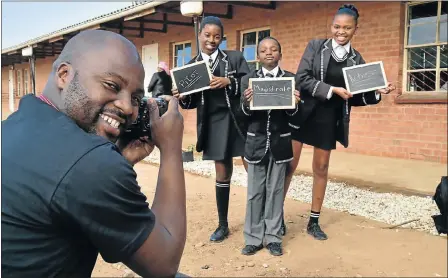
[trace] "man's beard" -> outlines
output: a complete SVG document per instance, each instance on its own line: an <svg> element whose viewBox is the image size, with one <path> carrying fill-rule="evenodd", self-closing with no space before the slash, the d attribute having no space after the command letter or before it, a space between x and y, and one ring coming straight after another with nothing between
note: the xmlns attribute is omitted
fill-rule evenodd
<svg viewBox="0 0 448 278"><path fill-rule="evenodd" d="M64 106L66 114L74 120L80 128L89 133L96 133L96 124L98 121L101 110L101 108L95 108L95 104L93 102L89 97L85 88L80 84L79 79L78 71L75 71L74 77L68 86L65 92L65 97Z"/></svg>

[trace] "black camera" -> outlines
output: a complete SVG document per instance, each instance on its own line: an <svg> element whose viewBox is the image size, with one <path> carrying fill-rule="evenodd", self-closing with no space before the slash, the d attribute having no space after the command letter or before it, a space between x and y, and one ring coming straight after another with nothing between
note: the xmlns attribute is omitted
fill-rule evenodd
<svg viewBox="0 0 448 278"><path fill-rule="evenodd" d="M129 127L126 131L130 137L134 138L138 138L148 136L150 140L151 138L150 119L150 115L149 111L148 102L150 98L144 97L141 101L139 105L139 109L137 118ZM159 115L162 116L167 111L168 107L168 103L165 99L161 98L152 98L156 101L159 111Z"/></svg>

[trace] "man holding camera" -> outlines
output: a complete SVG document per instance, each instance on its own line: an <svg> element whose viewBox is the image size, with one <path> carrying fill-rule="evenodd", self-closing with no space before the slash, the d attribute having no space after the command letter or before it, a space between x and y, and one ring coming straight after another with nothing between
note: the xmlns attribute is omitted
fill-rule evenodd
<svg viewBox="0 0 448 278"><path fill-rule="evenodd" d="M148 137L132 138L125 132L136 119L143 94L144 70L136 47L125 38L112 32L96 30L82 32L68 42L54 64L46 85L41 96L28 95L22 98L19 109L2 123L2 277L90 277L99 252L108 263L123 262L141 276L174 276L178 268L186 240L186 211L185 182L182 161L183 118L178 110L177 99L170 100L167 111L161 118L154 100L150 100L148 106L151 125L151 142ZM160 167L156 191L151 210L137 182L133 166L151 153L155 144L160 150Z"/></svg>

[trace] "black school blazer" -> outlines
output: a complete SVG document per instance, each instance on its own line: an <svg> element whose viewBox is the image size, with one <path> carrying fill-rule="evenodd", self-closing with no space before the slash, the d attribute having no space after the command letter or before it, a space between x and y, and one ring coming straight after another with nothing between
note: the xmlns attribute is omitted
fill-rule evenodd
<svg viewBox="0 0 448 278"><path fill-rule="evenodd" d="M242 78L241 83L241 105L243 113L247 116L247 137L245 145L244 159L249 163L255 164L260 163L270 149L276 163L284 163L293 160L293 154L291 138L291 131L289 124L296 119L295 114L298 113L299 105L298 103L295 109L287 110L271 110L265 111L259 110L251 111L245 102L243 93L249 86L249 78L264 78L261 67L259 70L254 70L250 73ZM279 68L278 72L276 77L294 77L294 74Z"/></svg>
<svg viewBox="0 0 448 278"><path fill-rule="evenodd" d="M327 101L327 96L331 85L324 83L325 77L332 51L332 46L331 39L314 39L309 42L301 59L296 75L296 88L301 92L300 122L303 124L319 102ZM357 94L343 103L342 113L338 121L337 134L337 141L347 148L349 144L349 127L351 106L362 106L378 104L381 100L381 94L378 101L374 91ZM351 47L347 63L348 67L361 64L366 64L360 53ZM295 126L296 130L301 126Z"/></svg>
<svg viewBox="0 0 448 278"><path fill-rule="evenodd" d="M240 103L240 94L241 78L250 71L247 63L243 55L240 51L218 49L218 55L221 77L227 77L231 82L231 84L224 88L210 93L220 93L220 91L225 94L228 107L234 124L240 136L245 140L246 126L244 119L244 115L241 110ZM185 99L178 102L183 109L193 109L197 108L197 137L196 152L202 152L206 138L208 123L205 110L207 103L204 97L204 91L188 95ZM202 56L199 54L187 64L190 64L198 61L202 61Z"/></svg>

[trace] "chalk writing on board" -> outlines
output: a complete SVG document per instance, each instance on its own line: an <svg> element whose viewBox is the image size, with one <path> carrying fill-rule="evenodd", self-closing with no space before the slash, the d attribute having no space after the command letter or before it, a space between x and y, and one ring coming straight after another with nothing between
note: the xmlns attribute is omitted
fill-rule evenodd
<svg viewBox="0 0 448 278"><path fill-rule="evenodd" d="M289 92L293 89L289 86L284 85L280 87L275 87L272 85L264 85L254 84L252 89L258 91L256 96L268 96L272 98L277 97L286 99L290 99L290 96L285 95L284 92Z"/></svg>
<svg viewBox="0 0 448 278"><path fill-rule="evenodd" d="M250 86L253 91L253 98L251 102L250 109L253 110L284 109L291 109L295 107L294 90L294 78L271 78L267 79L263 78L250 78Z"/></svg>
<svg viewBox="0 0 448 278"><path fill-rule="evenodd" d="M211 73L209 68L205 61L199 61L181 67L175 68L171 70L173 82L173 86L178 89L181 96L182 96L209 89L210 87Z"/></svg>
<svg viewBox="0 0 448 278"><path fill-rule="evenodd" d="M378 74L378 70L375 69L371 70L370 70L364 73L356 73L355 76L351 75L348 76L353 84L362 83L366 82L367 83L372 81L372 79L374 79L376 74Z"/></svg>
<svg viewBox="0 0 448 278"><path fill-rule="evenodd" d="M363 64L350 67L343 68L344 78L347 90L353 94L372 91L382 88L386 87L387 83L382 62L372 62L374 63Z"/></svg>
<svg viewBox="0 0 448 278"><path fill-rule="evenodd" d="M187 89L189 88L197 82L201 77L198 73L197 70L194 70L193 72L186 76L181 80L179 80L179 85L183 87L181 88Z"/></svg>

